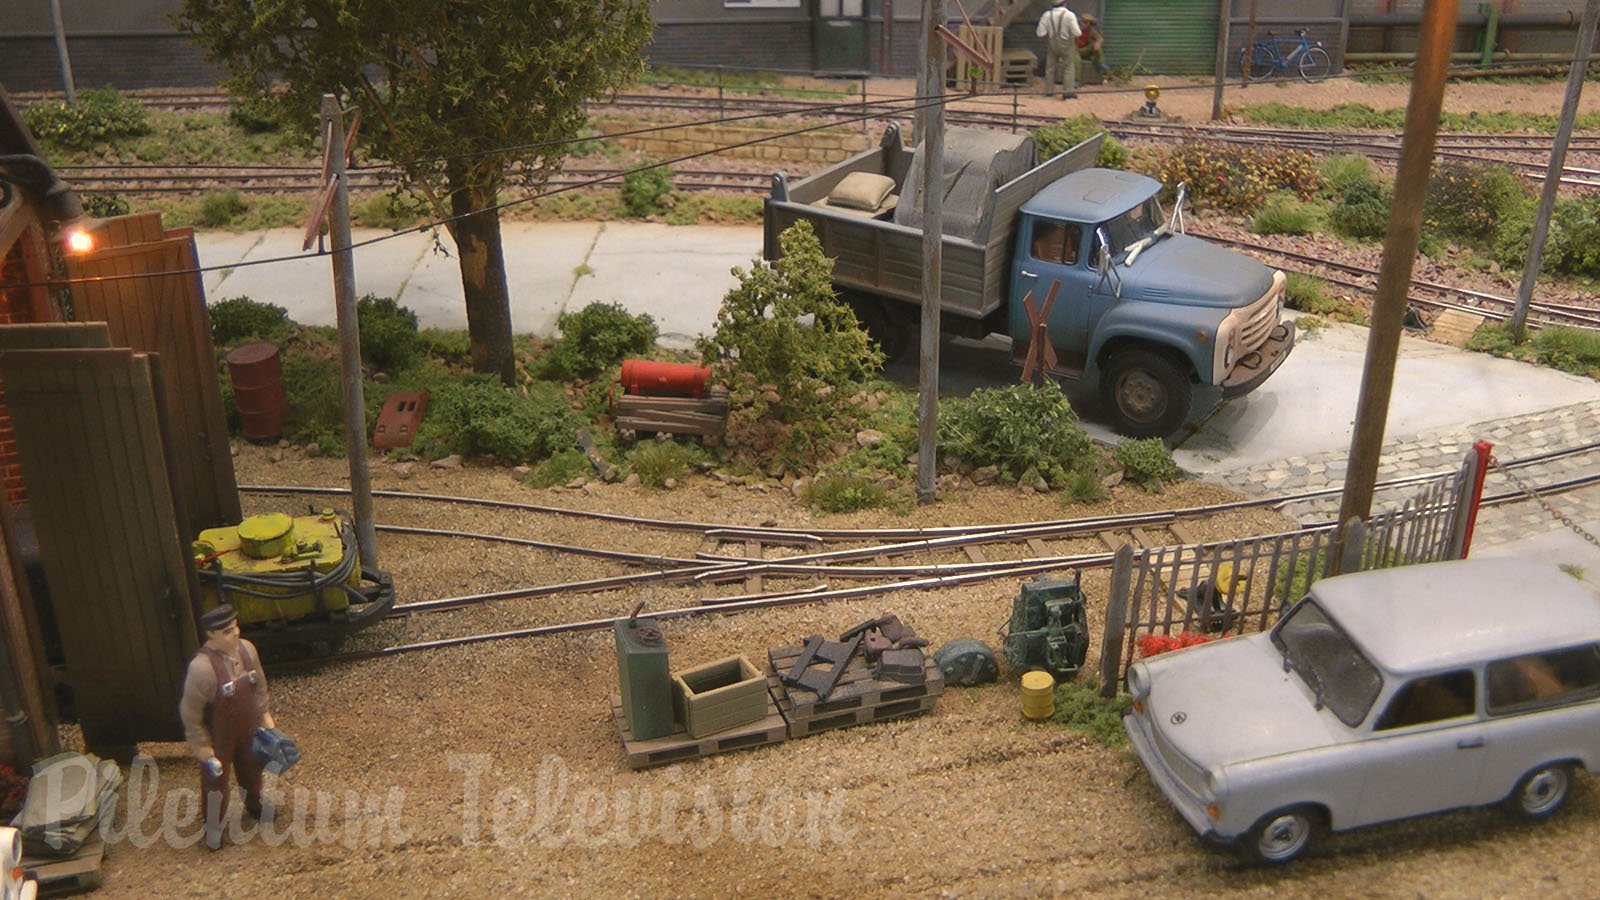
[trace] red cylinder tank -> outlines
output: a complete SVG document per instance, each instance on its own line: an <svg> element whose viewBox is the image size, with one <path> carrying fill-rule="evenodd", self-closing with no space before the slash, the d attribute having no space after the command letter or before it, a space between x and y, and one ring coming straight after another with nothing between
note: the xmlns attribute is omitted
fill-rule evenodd
<svg viewBox="0 0 1600 900"><path fill-rule="evenodd" d="M709 367L635 359L628 359L622 363L620 380L626 392L636 394L652 394L699 397L706 392L710 374Z"/></svg>
<svg viewBox="0 0 1600 900"><path fill-rule="evenodd" d="M228 352L225 357L233 387L243 437L252 441L276 440L281 434L287 418L288 406L278 347L265 341L240 346Z"/></svg>

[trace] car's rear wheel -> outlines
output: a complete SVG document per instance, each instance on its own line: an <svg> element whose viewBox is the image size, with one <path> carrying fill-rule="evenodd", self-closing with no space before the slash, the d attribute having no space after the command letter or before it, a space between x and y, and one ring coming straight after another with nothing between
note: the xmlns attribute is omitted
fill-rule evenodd
<svg viewBox="0 0 1600 900"><path fill-rule="evenodd" d="M1320 812L1313 807L1301 806L1275 811L1264 816L1241 838L1240 847L1248 859L1259 864L1280 865L1295 859L1313 844L1322 831L1323 821Z"/></svg>
<svg viewBox="0 0 1600 900"><path fill-rule="evenodd" d="M1570 794L1573 780L1573 767L1566 763L1551 763L1533 769L1521 778L1506 801L1507 808L1517 816L1531 820L1543 820L1553 815L1563 807Z"/></svg>

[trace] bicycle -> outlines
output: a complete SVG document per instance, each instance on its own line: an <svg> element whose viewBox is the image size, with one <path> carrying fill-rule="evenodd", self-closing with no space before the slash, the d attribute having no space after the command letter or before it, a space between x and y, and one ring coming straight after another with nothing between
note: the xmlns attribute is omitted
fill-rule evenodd
<svg viewBox="0 0 1600 900"><path fill-rule="evenodd" d="M1331 70L1331 59L1320 41L1311 41L1304 29L1296 29L1297 40L1279 40L1268 31L1266 40L1254 42L1252 48L1241 51L1241 71L1249 81L1260 81L1277 72L1297 71L1300 77L1308 83L1315 83L1327 77Z"/></svg>

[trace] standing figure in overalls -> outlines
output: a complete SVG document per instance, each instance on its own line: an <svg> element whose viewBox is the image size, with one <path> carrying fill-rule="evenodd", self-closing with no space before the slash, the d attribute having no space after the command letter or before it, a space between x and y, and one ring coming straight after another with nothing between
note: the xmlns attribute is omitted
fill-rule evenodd
<svg viewBox="0 0 1600 900"><path fill-rule="evenodd" d="M1047 38L1047 56L1045 72L1046 92L1053 91L1059 78L1063 99L1076 97L1076 79L1079 59L1077 41L1082 32L1077 16L1065 5L1068 0L1055 0L1053 6L1042 15L1036 29L1036 37Z"/></svg>
<svg viewBox="0 0 1600 900"><path fill-rule="evenodd" d="M276 727L268 706L267 685L254 644L241 638L234 607L224 603L200 616L200 625L205 642L188 667L179 711L191 752L201 767L202 798L206 813L204 838L209 849L219 849L229 801L228 779L231 768L244 793L245 811L264 824L272 822L273 808L261 800L262 766L252 752L252 740L257 729Z"/></svg>

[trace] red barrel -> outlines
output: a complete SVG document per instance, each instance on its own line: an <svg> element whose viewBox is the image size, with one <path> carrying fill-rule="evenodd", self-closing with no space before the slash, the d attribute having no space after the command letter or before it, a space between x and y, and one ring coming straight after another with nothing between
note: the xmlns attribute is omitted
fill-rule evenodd
<svg viewBox="0 0 1600 900"><path fill-rule="evenodd" d="M622 363L620 380L626 392L634 394L652 394L699 397L706 392L710 371L709 367L635 359L629 359Z"/></svg>
<svg viewBox="0 0 1600 900"><path fill-rule="evenodd" d="M243 437L252 441L267 441L277 439L282 433L289 412L278 347L271 343L260 342L240 346L228 352L225 357L233 387Z"/></svg>

